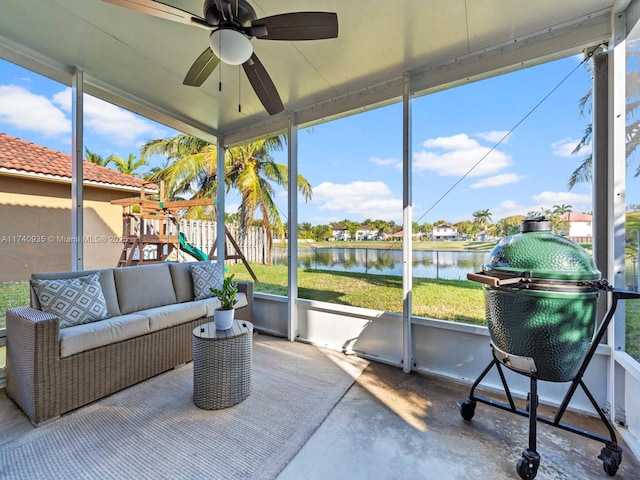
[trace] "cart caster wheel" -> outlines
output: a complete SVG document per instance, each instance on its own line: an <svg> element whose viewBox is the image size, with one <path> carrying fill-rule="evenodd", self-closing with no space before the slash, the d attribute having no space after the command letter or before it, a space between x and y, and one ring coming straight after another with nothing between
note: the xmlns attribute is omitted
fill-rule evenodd
<svg viewBox="0 0 640 480"><path fill-rule="evenodd" d="M476 400L466 399L458 404L462 418L465 420L471 420L475 414Z"/></svg>
<svg viewBox="0 0 640 480"><path fill-rule="evenodd" d="M535 478L539 465L540 461L540 457L538 453L529 450L525 450L517 464L516 469L519 476L524 480L531 480Z"/></svg>
<svg viewBox="0 0 640 480"><path fill-rule="evenodd" d="M617 472L619 466L614 463L616 462L610 462L606 461L604 462L603 463L603 468L606 473L610 476L615 476Z"/></svg>
<svg viewBox="0 0 640 480"><path fill-rule="evenodd" d="M600 454L598 458L603 461L603 468L606 473L610 476L615 476L620 465L622 460L622 449L616 446L608 445L602 449Z"/></svg>

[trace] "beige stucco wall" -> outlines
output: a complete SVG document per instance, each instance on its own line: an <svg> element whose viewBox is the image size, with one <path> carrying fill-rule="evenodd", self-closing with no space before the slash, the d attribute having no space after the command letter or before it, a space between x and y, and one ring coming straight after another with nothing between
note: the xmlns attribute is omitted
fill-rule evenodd
<svg viewBox="0 0 640 480"><path fill-rule="evenodd" d="M71 269L71 195L71 185L66 184L12 177L0 176L0 283L27 280L32 272L63 271ZM116 266L122 247L120 240L122 233L122 207L110 204L110 200L136 196L134 192L111 190L85 186L83 211L84 221L84 269L112 267Z"/></svg>

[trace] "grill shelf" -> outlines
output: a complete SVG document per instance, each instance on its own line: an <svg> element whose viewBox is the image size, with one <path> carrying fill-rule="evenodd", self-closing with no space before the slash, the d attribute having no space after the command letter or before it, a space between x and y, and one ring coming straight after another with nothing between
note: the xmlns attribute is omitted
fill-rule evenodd
<svg viewBox="0 0 640 480"><path fill-rule="evenodd" d="M616 434L611 424L582 379L587 368L614 315L619 300L640 299L640 293L613 288L604 279L586 283L598 289L611 292L611 304L592 341L586 355L570 385L557 412L553 418L547 417L537 414L538 400L537 389L538 375L533 358L512 356L502 351L492 344L492 360L472 385L469 396L457 404L463 419L472 420L478 402L529 418L529 445L523 452L515 468L522 479L531 480L536 476L540 461L540 456L536 449L537 432L536 428L537 422L556 427L605 444L598 457L603 463L604 470L610 477L615 475L622 461L622 450L618 445ZM605 437L567 424L561 421L579 385L580 386L608 430L609 436ZM527 410L516 408L503 371L503 367L530 377L530 389L527 399ZM475 390L493 367L497 369L508 403L501 402L475 395ZM527 280L526 276L520 278L516 281L509 279L500 279L480 273L468 275L469 280L481 282L494 287L502 285L526 284Z"/></svg>

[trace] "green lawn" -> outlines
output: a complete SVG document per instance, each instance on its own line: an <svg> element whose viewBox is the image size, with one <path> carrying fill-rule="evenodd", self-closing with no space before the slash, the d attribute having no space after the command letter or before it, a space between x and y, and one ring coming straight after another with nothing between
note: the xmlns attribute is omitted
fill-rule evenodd
<svg viewBox="0 0 640 480"><path fill-rule="evenodd" d="M402 279L397 277L356 273L302 270L298 272L299 294L301 298L399 313L402 311ZM485 325L484 300L482 286L475 282L451 280L415 279L413 291L413 315L480 325ZM260 292L287 296L287 266L251 265L260 282L254 286L256 291ZM5 309L29 304L29 291L26 283L9 283L0 285L0 328L5 326ZM640 301L627 301L627 352L640 361ZM250 275L242 264L228 266L228 273L234 273L237 280L251 280Z"/></svg>
<svg viewBox="0 0 640 480"><path fill-rule="evenodd" d="M29 305L29 294L28 283L24 282L14 282L10 283L0 284L0 328L5 328L5 315L6 309L21 306L25 306Z"/></svg>
<svg viewBox="0 0 640 480"><path fill-rule="evenodd" d="M635 242L637 238L637 233L640 229L640 212L627 212L625 221L627 233L631 238L632 242Z"/></svg>

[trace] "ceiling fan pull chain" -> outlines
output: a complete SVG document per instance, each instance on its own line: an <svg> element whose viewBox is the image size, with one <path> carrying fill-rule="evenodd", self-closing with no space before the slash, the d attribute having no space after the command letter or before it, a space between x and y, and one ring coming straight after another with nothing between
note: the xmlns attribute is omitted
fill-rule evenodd
<svg viewBox="0 0 640 480"><path fill-rule="evenodd" d="M219 92L222 92L222 87L221 74L222 66L221 64L219 69L218 67L219 79ZM219 39L220 45L220 51L222 51L222 36L221 34Z"/></svg>
<svg viewBox="0 0 640 480"><path fill-rule="evenodd" d="M238 107L238 112L241 113L241 77L240 66L238 66L238 102L239 100Z"/></svg>

